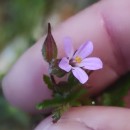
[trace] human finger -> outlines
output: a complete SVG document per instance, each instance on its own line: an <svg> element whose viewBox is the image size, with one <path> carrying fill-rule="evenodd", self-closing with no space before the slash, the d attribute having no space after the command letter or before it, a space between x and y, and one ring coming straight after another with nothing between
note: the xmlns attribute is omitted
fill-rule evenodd
<svg viewBox="0 0 130 130"><path fill-rule="evenodd" d="M72 108L62 116L60 120L56 123L52 123L52 121L51 117L49 117L41 122L35 129L36 130L73 130L77 129L76 130L80 129L81 130L129 130L130 128L129 119L130 121L130 111L129 109L114 107L80 107L76 108Z"/></svg>
<svg viewBox="0 0 130 130"><path fill-rule="evenodd" d="M63 50L63 43L62 41L64 37L69 36L72 38L75 44L75 48L78 48L79 45L87 40L91 40L94 44L94 50L93 55L101 58L104 64L103 70L95 71L89 79L89 83L93 86L91 89L91 93L96 93L101 91L108 85L114 81L120 76L129 71L130 67L130 61L128 56L130 53L129 49L130 45L130 36L129 38L130 30L129 26L130 24L130 17L129 13L130 9L130 0L105 0L107 1L102 1L96 4L74 16L69 19L54 29L53 34L58 46L59 54L58 56L61 57L64 55ZM35 105L45 99L50 97L51 93L47 88L45 84L42 80L42 74L48 74L47 69L48 71L48 64L43 60L41 52L42 45L45 37L43 37L21 57L4 79L3 82L3 90L6 97L9 102L18 107L27 111L35 111Z"/></svg>

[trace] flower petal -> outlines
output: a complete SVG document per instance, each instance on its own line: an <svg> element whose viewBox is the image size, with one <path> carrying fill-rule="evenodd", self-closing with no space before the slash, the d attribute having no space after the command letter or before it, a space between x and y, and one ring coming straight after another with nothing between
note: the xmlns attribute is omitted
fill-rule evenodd
<svg viewBox="0 0 130 130"><path fill-rule="evenodd" d="M103 64L101 60L100 59L95 57L90 57L92 58L86 58L79 64L76 66L82 67L89 70L94 70L101 69L103 66Z"/></svg>
<svg viewBox="0 0 130 130"><path fill-rule="evenodd" d="M59 65L59 67L67 72L69 72L71 70L72 66L70 65L69 64L69 60L65 57L63 57L60 62Z"/></svg>
<svg viewBox="0 0 130 130"><path fill-rule="evenodd" d="M76 52L74 56L74 58L77 56L81 57L83 60L85 58L92 53L93 49L93 43L90 41L87 42L81 45L77 51Z"/></svg>
<svg viewBox="0 0 130 130"><path fill-rule="evenodd" d="M73 67L72 70L73 75L83 84L86 82L87 82L88 78L88 76L85 71L78 67Z"/></svg>
<svg viewBox="0 0 130 130"><path fill-rule="evenodd" d="M67 37L65 38L64 39L64 46L65 52L68 58L71 59L74 53L74 48L73 50L72 42L71 38Z"/></svg>

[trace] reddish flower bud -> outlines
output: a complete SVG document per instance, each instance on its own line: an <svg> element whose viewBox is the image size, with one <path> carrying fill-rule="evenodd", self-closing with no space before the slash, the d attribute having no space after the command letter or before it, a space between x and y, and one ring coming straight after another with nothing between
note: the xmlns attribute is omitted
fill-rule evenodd
<svg viewBox="0 0 130 130"><path fill-rule="evenodd" d="M57 55L57 47L54 39L51 33L51 26L49 22L48 25L48 33L44 42L42 49L42 53L45 60L50 63L53 59L56 59Z"/></svg>

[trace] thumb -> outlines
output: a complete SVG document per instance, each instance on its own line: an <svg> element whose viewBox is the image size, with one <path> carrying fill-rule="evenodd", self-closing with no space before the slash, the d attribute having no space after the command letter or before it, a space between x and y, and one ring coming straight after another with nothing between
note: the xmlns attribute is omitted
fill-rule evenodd
<svg viewBox="0 0 130 130"><path fill-rule="evenodd" d="M113 107L81 107L77 108L71 108L68 112L64 114L60 120L56 123L52 123L52 121L51 117L49 117L40 123L35 129L36 130L130 130L130 122L129 124L130 116L130 111L129 109Z"/></svg>

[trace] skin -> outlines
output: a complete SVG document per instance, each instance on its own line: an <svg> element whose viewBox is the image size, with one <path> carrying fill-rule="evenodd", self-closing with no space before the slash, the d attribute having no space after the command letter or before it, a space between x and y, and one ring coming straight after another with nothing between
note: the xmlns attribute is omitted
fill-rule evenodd
<svg viewBox="0 0 130 130"><path fill-rule="evenodd" d="M65 36L69 36L72 38L76 49L81 44L87 40L91 40L94 44L94 51L92 55L101 58L104 64L103 69L93 73L89 80L89 84L93 86L90 90L90 94L94 94L98 93L102 91L109 85L116 80L122 75L130 70L130 57L129 59L130 51L130 14L129 16L130 8L130 0L103 0L84 10L78 14L72 17L60 25L56 27L53 31L53 35L55 39L58 46L59 52L59 57L65 56L63 49L63 41L62 41ZM3 91L6 98L11 104L19 108L32 113L36 112L35 107L36 104L44 99L49 98L51 94L45 85L42 80L42 75L47 73L48 64L43 60L41 52L42 45L45 37L43 37L32 47L28 50L23 55L17 62L10 71L5 77L2 83L3 85ZM49 117L40 123L34 130L73 130L77 129L84 130L130 130L130 109L126 108L106 107L100 106L95 107L89 106L91 107L84 107L72 108L62 116L62 118L56 124L52 124L51 117Z"/></svg>

